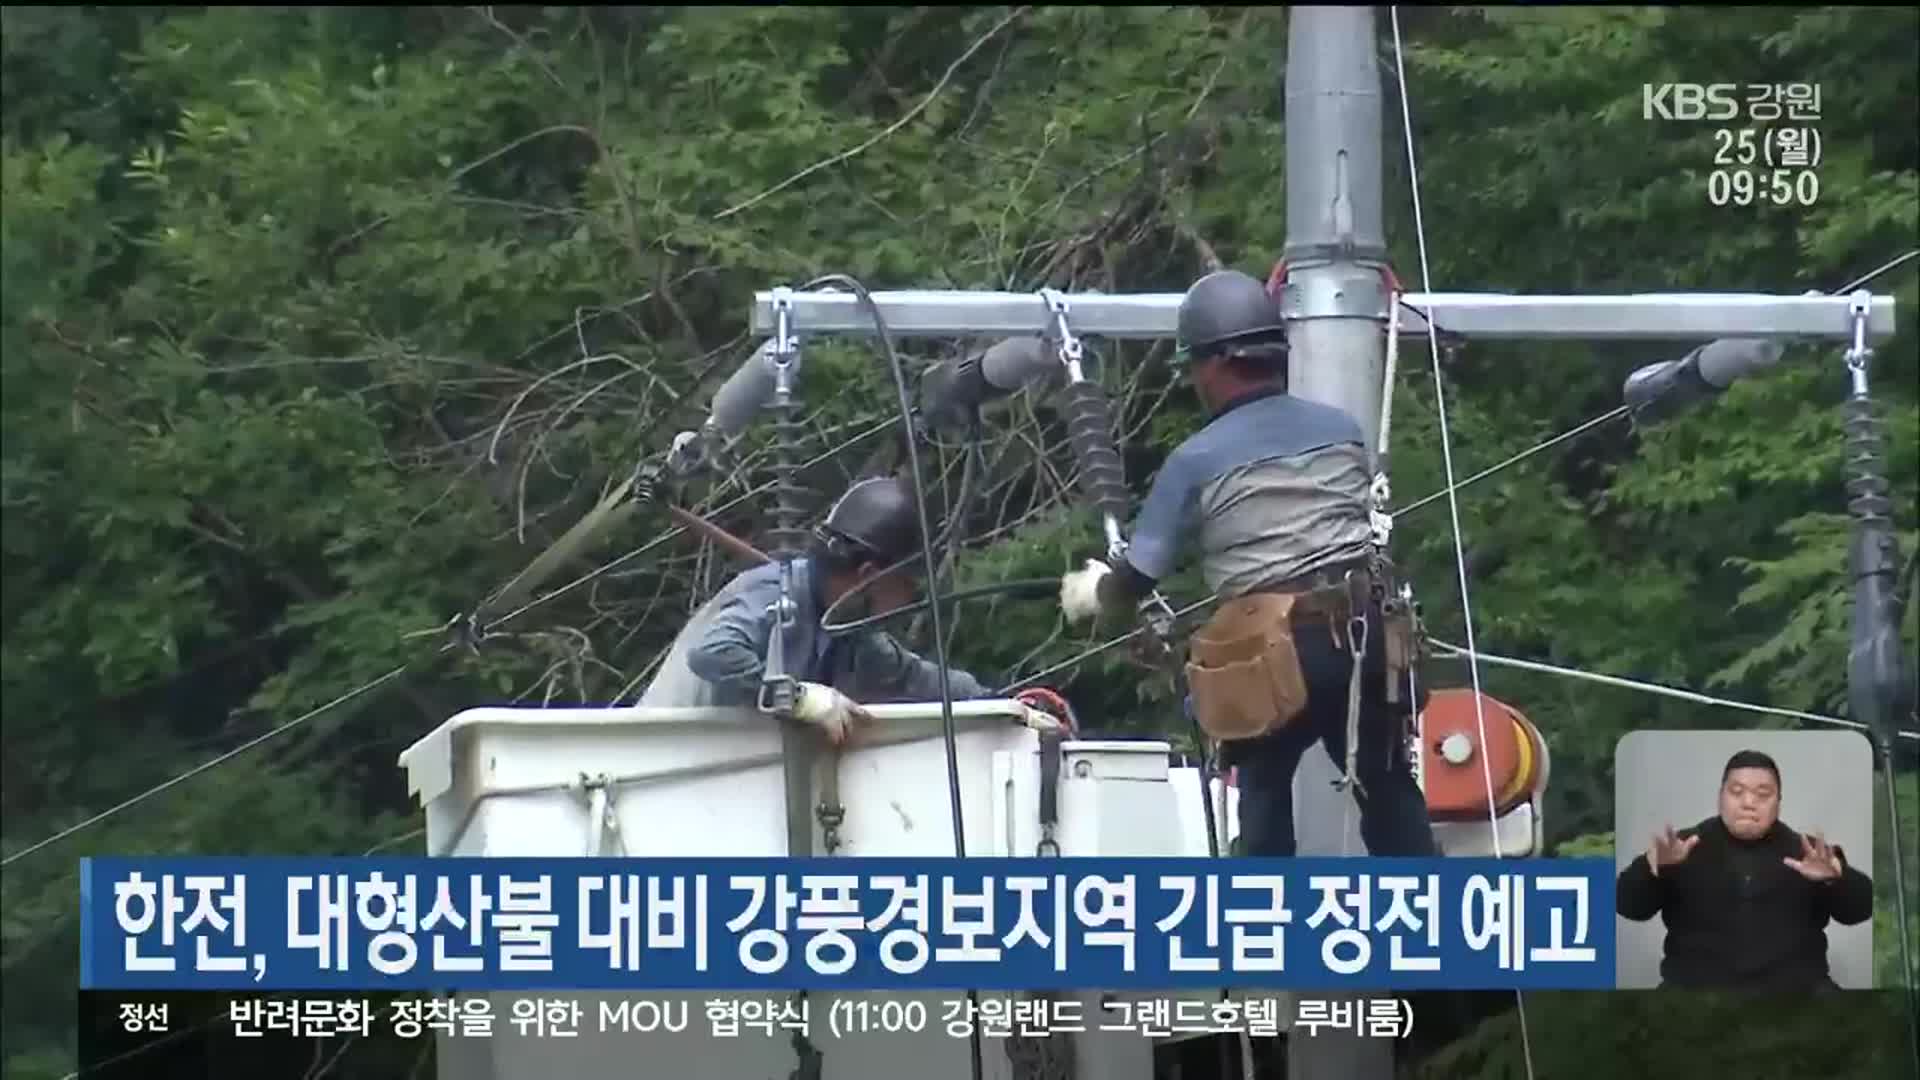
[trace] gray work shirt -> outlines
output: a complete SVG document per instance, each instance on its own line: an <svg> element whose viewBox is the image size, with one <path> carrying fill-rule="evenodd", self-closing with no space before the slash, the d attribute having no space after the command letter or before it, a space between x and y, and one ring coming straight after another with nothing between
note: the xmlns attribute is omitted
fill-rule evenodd
<svg viewBox="0 0 1920 1080"><path fill-rule="evenodd" d="M676 640L659 672L637 703L643 707L752 706L757 700L774 626L771 608L779 596L779 564L771 562L738 575L693 615ZM833 639L820 629L825 606L810 559L794 559L790 592L796 615L784 641L787 671L800 680L830 685L861 703L940 700L939 667L912 653L887 632L870 631ZM953 700L992 698L993 692L967 672L949 668L949 684ZM840 615L848 622L858 615Z"/></svg>
<svg viewBox="0 0 1920 1080"><path fill-rule="evenodd" d="M1232 598L1260 586L1286 582L1324 567L1366 557L1371 545L1369 514L1370 460L1359 424L1344 410L1294 397L1275 390L1236 401L1173 451L1159 471L1131 532L1127 562L1145 576L1161 580L1174 571L1182 544L1197 538L1206 585L1217 595Z"/></svg>

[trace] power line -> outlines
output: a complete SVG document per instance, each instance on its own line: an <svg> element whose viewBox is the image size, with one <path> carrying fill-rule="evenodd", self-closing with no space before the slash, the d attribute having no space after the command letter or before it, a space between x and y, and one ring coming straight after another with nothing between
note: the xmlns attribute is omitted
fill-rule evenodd
<svg viewBox="0 0 1920 1080"><path fill-rule="evenodd" d="M1405 514L1448 496L1489 476L1563 442L1629 413L1630 406L1621 405L1518 453L1455 484L1437 491L1394 511L1395 516Z"/></svg>
<svg viewBox="0 0 1920 1080"><path fill-rule="evenodd" d="M1834 290L1832 294L1846 293L1864 286L1881 276L1916 258L1920 258L1920 249L1913 249L1895 258L1855 280Z"/></svg>
<svg viewBox="0 0 1920 1080"><path fill-rule="evenodd" d="M1870 730L1866 724L1834 716L1778 708L1709 695L1691 690L1480 652L1473 655L1479 662L1603 684L1710 706L1790 718L1864 731ZM1468 659L1468 650L1434 638L1428 638L1429 643L1443 650L1447 659ZM1903 729L1896 732L1899 737L1920 741L1920 731Z"/></svg>
<svg viewBox="0 0 1920 1080"><path fill-rule="evenodd" d="M1585 432L1630 413L1631 407L1623 404L1518 453L1461 481L1452 487L1437 491L1393 512L1398 516L1420 508ZM1829 295L1843 294L1864 286L1920 256L1920 249L1914 249L1892 259L1871 271L1832 291Z"/></svg>
<svg viewBox="0 0 1920 1080"><path fill-rule="evenodd" d="M686 526L676 526L658 535L644 545L628 552L549 592L534 599L493 621L490 625L497 626L509 622L528 611L559 597L672 540L687 531ZM802 464L799 469L808 469L837 455L853 445L900 423L900 417L894 416L879 422ZM771 481L753 488L707 512L704 516L713 517L771 489L775 484Z"/></svg>
<svg viewBox="0 0 1920 1080"><path fill-rule="evenodd" d="M1454 467L1437 328L1429 319L1427 328L1438 424L1447 486L1444 492L1449 505L1455 561L1465 633L1470 651L1475 646L1474 626ZM1395 67L1415 231L1423 288L1430 296L1433 292L1429 254L1424 228L1415 140L1408 93L1398 5L1389 8L1393 38ZM1536 1072L1524 995L1516 988L1514 993L1527 1080L1534 1080ZM1495 855L1502 855L1490 758L1480 753L1486 795L1489 829L1495 839ZM1487 745L1487 726L1478 663L1468 663L1474 696L1474 712L1481 746ZM1352 661L1357 671L1362 661L1357 651Z"/></svg>
<svg viewBox="0 0 1920 1080"><path fill-rule="evenodd" d="M1149 627L1142 625L1126 633L1083 651L1071 657L1016 680L1001 688L995 693L1010 694L1030 686L1051 675L1076 665L1135 639L1148 631ZM1215 602L1219 597L1207 596L1175 611L1171 620L1177 621Z"/></svg>
<svg viewBox="0 0 1920 1080"><path fill-rule="evenodd" d="M401 675L412 664L403 664L371 681L266 732L202 764L175 776L111 808L0 859L1 868L39 850L106 820L144 801L217 766L326 712L366 693Z"/></svg>

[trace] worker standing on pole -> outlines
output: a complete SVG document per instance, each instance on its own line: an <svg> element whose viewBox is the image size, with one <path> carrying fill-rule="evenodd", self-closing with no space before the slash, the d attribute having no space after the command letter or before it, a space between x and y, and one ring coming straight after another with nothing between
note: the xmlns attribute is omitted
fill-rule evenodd
<svg viewBox="0 0 1920 1080"><path fill-rule="evenodd" d="M1207 585L1223 603L1190 644L1186 671L1195 715L1209 735L1223 742L1223 762L1238 769L1242 831L1248 855L1289 856L1295 852L1292 778L1304 752L1319 741L1336 763L1345 762L1361 815L1361 834L1372 855L1422 856L1436 852L1426 809L1405 748L1407 724L1418 706L1387 690L1407 655L1408 624L1387 625L1379 600L1387 592L1369 527L1370 460L1362 430L1347 412L1287 394L1287 331L1278 305L1261 282L1235 270L1203 276L1185 295L1178 316L1178 351L1211 420L1167 457L1130 533L1130 547L1117 567L1095 560L1062 578L1060 603L1071 622L1100 613L1131 613L1175 567L1182 537L1196 538Z"/></svg>
<svg viewBox="0 0 1920 1080"><path fill-rule="evenodd" d="M918 519L911 489L893 476L858 481L836 503L815 533L810 553L792 563L793 624L787 630L783 653L792 676L800 683L794 716L819 727L838 745L867 718L857 703L940 699L939 670L883 631L864 631L836 639L822 629L823 616L843 597L859 588L866 614L884 614L910 603L916 590L911 564L896 567L920 550ZM775 625L775 607L779 594L779 563L769 563L736 576L690 619L638 703L642 706L754 706L761 687ZM951 670L949 682L954 699L991 697L991 690L967 672ZM859 599L845 606L855 609L841 619L862 618Z"/></svg>

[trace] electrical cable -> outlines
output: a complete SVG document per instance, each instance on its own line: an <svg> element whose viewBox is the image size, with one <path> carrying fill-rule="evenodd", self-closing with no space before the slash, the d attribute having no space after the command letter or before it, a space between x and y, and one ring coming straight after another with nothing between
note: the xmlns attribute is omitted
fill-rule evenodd
<svg viewBox="0 0 1920 1080"><path fill-rule="evenodd" d="M1125 644L1148 632L1150 627L1146 625L1141 625L1117 637L1082 651L1073 656L1009 683L997 690L998 694L1007 695L1035 684L1040 680ZM1189 615L1217 602L1218 596L1207 596L1175 611L1169 621L1175 623Z"/></svg>
<svg viewBox="0 0 1920 1080"><path fill-rule="evenodd" d="M1479 652L1474 654L1481 663L1593 682L1704 705L1796 719L1862 731L1871 730L1866 724L1833 716L1778 708L1708 695L1694 691L1538 662ZM1440 659L1468 659L1467 650L1430 636L1427 642L1441 651ZM1901 729L1897 733L1898 737L1920 741L1920 730Z"/></svg>
<svg viewBox="0 0 1920 1080"><path fill-rule="evenodd" d="M1436 410L1451 518L1453 547L1468 652L1475 650L1474 627L1444 387L1438 331L1430 318L1427 322ZM1425 235L1416 149L1406 78L1405 62L1398 6L1388 8L1392 28L1394 60L1416 240L1424 291L1432 294L1431 264ZM1536 1072L1524 995L1516 986L1514 993L1527 1080L1534 1080ZM1499 839L1498 818L1489 757L1483 752L1480 756L1487 800L1489 828L1495 838L1495 856L1504 856ZM1478 663L1469 661L1479 747L1488 746L1485 706Z"/></svg>
<svg viewBox="0 0 1920 1080"><path fill-rule="evenodd" d="M864 597L871 588L920 557L919 552L902 558L856 584L832 602L822 614L822 628L830 636L842 636L893 616L925 610L931 601L924 601L878 616L873 616L851 623L838 624L831 621L843 605ZM932 546L948 548L949 560L959 550L959 528L974 494L973 486L984 475L986 467L980 447L980 430L977 420L972 426L973 437L969 442L958 496L949 510L942 533ZM968 591L965 596L992 595ZM918 491L920 478L915 476L915 486ZM908 439L913 437L910 422Z"/></svg>
<svg viewBox="0 0 1920 1080"><path fill-rule="evenodd" d="M951 603L997 595L1051 595L1059 590L1058 578L1027 578L965 588L945 593L940 598L941 602ZM823 632L836 637L852 634L881 623L929 609L935 602L931 599L920 600L889 611L864 617L850 622L832 622L831 615L840 604L853 595L854 589L828 607L821 624ZM876 579L885 575L877 573Z"/></svg>
<svg viewBox="0 0 1920 1080"><path fill-rule="evenodd" d="M1852 308L1853 340L1843 357L1853 386L1843 409L1847 504L1854 528L1848 569L1853 580L1851 641L1848 662L1849 706L1873 723L1872 737L1887 796L1899 950L1907 999L1909 1050L1916 1075L1920 1075L1920 980L1916 979L1913 944L1908 924L1907 882L1904 875L1895 747L1900 698L1908 688L1885 684L1909 678L1899 636L1904 614L1893 517L1895 511L1884 456L1884 427L1871 394L1870 374L1873 349L1868 343L1865 311Z"/></svg>
<svg viewBox="0 0 1920 1080"><path fill-rule="evenodd" d="M1837 295L1851 292L1868 284L1885 274L1920 256L1920 249L1913 249L1893 259L1851 282L1832 291L1829 295Z"/></svg>
<svg viewBox="0 0 1920 1080"><path fill-rule="evenodd" d="M1621 405L1520 452L1457 483L1430 494L1406 506L1394 509L1393 514L1397 517L1411 512L1456 492L1502 470L1560 443L1629 413L1630 406Z"/></svg>
<svg viewBox="0 0 1920 1080"><path fill-rule="evenodd" d="M220 755L156 785L112 807L31 845L0 858L0 868L108 819L136 805L313 719L402 675L412 664L400 665L360 686L261 734Z"/></svg>
<svg viewBox="0 0 1920 1080"><path fill-rule="evenodd" d="M642 546L632 550L547 593L532 599L488 624L488 628L504 625L530 610L557 598L678 537L687 531L684 526L677 526L660 534ZM855 444L901 423L901 418L897 416L879 422L798 466L801 471L825 461ZM712 517L771 490L776 485L772 480L753 488L707 512L705 516Z"/></svg>
<svg viewBox="0 0 1920 1080"><path fill-rule="evenodd" d="M1180 677L1177 673L1174 678L1174 691L1181 699L1193 741L1199 794L1203 808L1202 818L1207 834L1208 858L1220 859L1220 839L1225 833L1226 823L1216 819L1212 782L1215 770L1204 732L1193 709L1190 694L1182 690ZM1235 1044L1223 1038L1218 1044L1220 1077L1233 1075ZM1222 986L1219 1000L1224 1004L1230 1000L1230 988Z"/></svg>
<svg viewBox="0 0 1920 1080"><path fill-rule="evenodd" d="M1621 405L1587 420L1561 433L1517 453L1460 481L1451 488L1444 488L1403 507L1394 509L1393 514L1399 516L1421 508L1563 442L1632 412L1630 405ZM1831 291L1828 295L1841 295L1862 287L1920 256L1920 249L1914 249ZM1403 306L1418 313L1417 309L1403 302Z"/></svg>
<svg viewBox="0 0 1920 1080"><path fill-rule="evenodd" d="M917 440L909 436L905 441L910 470L912 474L917 517L939 681L943 738L945 746L951 814L956 858L966 858L963 811L960 794L956 726L946 648L946 639L940 611L934 538L929 525ZM911 431L913 408L905 372L880 309L865 286L847 274L829 274L804 286L809 291L824 284L837 283L849 288L869 312L877 336L892 373L898 401L900 419ZM983 1068L980 1030L976 1024L969 1031L969 1054L973 1080L982 1080ZM978 1013L978 991L968 990L969 1007Z"/></svg>

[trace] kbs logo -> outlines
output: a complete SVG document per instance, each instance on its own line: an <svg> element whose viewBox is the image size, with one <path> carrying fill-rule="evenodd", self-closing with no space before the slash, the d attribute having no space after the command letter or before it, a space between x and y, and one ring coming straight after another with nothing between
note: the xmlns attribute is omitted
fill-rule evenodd
<svg viewBox="0 0 1920 1080"><path fill-rule="evenodd" d="M1690 121L1701 120L1721 121L1737 118L1739 111L1736 84L1643 84L1643 120L1657 119Z"/></svg>

